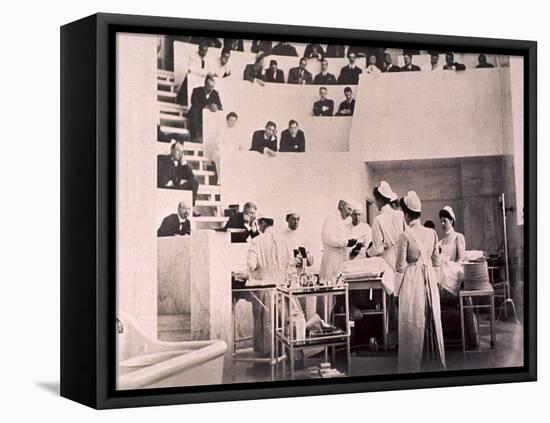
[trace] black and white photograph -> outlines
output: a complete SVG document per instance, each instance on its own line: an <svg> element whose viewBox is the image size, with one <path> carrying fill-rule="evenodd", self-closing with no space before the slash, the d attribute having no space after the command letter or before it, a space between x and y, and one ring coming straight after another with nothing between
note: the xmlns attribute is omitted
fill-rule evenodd
<svg viewBox="0 0 550 423"><path fill-rule="evenodd" d="M444 379L447 372L522 368L525 364L524 334L526 285L534 281L525 280L524 170L524 57L455 48L426 50L384 43L333 45L312 40L234 39L193 34L132 33L116 33L116 328L116 391L328 379L391 375L432 374Z"/></svg>

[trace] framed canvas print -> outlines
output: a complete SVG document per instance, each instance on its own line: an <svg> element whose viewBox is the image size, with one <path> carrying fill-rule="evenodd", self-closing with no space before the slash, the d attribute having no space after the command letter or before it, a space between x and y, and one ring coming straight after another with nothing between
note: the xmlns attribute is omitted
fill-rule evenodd
<svg viewBox="0 0 550 423"><path fill-rule="evenodd" d="M536 380L536 42L122 15L97 14L61 27L62 170L61 395L96 408L108 408Z"/></svg>

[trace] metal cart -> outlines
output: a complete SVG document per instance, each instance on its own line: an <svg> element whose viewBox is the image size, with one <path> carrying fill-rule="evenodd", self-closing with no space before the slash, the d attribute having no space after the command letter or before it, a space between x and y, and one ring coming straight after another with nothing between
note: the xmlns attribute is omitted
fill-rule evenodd
<svg viewBox="0 0 550 423"><path fill-rule="evenodd" d="M347 376L351 375L350 338L348 285L344 283L336 285L290 288L285 286L277 287L277 312L275 317L276 323L276 355L279 356L279 346L283 357L288 357L291 380L295 378L294 360L296 351L312 348L324 348L325 359L328 363L328 348L332 348L333 363L335 359L335 347L340 346L346 346ZM331 321L330 316L332 310L329 310L329 297L344 296L345 320L345 329L338 333L316 337L306 335L305 339L297 339L294 330L295 324L292 309L301 297L324 297L324 317L325 322ZM286 359L282 359L282 372L286 375Z"/></svg>
<svg viewBox="0 0 550 423"><path fill-rule="evenodd" d="M382 328L384 347L384 351L387 351L388 347L388 336L389 328L388 324L389 320L387 302L387 294L382 282L381 277L366 277L362 278L344 279L348 286L350 292L356 291L367 290L367 291L380 290L382 294L382 310L374 309L369 309L361 310L362 316L371 315L382 315ZM346 313L335 313L335 316L344 316Z"/></svg>
<svg viewBox="0 0 550 423"><path fill-rule="evenodd" d="M271 380L276 380L276 374L275 370L278 363L285 358L284 355L279 356L276 352L275 328L276 310L275 302L276 296L276 292L275 285L263 285L245 286L237 288L232 288L232 357L234 363L240 362L253 363L268 363L271 367ZM257 301L260 306L267 310L270 308L261 299L258 293L263 293L267 294L271 304L272 304L270 316L271 328L271 344L269 357L259 357L254 355L250 348L246 349L239 349L238 344L251 340L255 337L251 336L238 338L236 333L235 310L237 302L243 298L243 294L247 295L249 301Z"/></svg>

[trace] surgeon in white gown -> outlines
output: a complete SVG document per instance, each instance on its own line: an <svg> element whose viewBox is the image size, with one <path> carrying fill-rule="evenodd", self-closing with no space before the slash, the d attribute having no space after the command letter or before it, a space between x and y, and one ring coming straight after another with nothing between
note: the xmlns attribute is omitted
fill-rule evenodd
<svg viewBox="0 0 550 423"><path fill-rule="evenodd" d="M323 247L323 254L320 269L320 279L334 283L341 272L343 263L347 258L347 248L352 247L356 244L356 240L350 240L347 223L351 212L351 203L345 199L338 202L338 211L328 216L323 224L321 236Z"/></svg>
<svg viewBox="0 0 550 423"><path fill-rule="evenodd" d="M287 274L293 269L294 258L288 251L286 240L273 230L274 219L270 216L265 214L257 218L261 234L251 240L247 256L247 264L252 284L257 285L278 285L286 283ZM259 354L266 355L270 353L272 340L271 311L273 306L269 294L259 291L256 295L265 307L256 301L252 301L254 324L254 351Z"/></svg>

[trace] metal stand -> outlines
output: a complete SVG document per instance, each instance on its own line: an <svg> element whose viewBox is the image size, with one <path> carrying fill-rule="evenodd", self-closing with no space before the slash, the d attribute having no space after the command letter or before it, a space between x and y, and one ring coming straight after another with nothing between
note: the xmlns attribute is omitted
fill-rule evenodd
<svg viewBox="0 0 550 423"><path fill-rule="evenodd" d="M497 320L501 320L501 315L504 310L505 319L509 318L508 317L508 312L506 307L507 303L511 305L514 318L516 323L520 323L517 314L515 305L513 300L511 297L510 286L509 263L508 253L507 234L507 230L506 221L507 219L506 212L505 195L503 192L499 197L503 219L503 235L504 247L505 269L505 279L502 283L498 284L503 290L504 301L500 304Z"/></svg>
<svg viewBox="0 0 550 423"><path fill-rule="evenodd" d="M372 290L380 290L382 294L382 310L370 310L372 309L361 310L362 316L373 315L382 315L382 331L383 335L384 351L388 351L388 344L389 320L387 302L387 294L383 285L380 277L366 277L362 279L345 280L348 285L348 289L350 293L354 291L370 291L372 297ZM345 313L335 313L334 316L345 316Z"/></svg>
<svg viewBox="0 0 550 423"><path fill-rule="evenodd" d="M490 349L496 349L496 343L495 320L494 290L491 288L486 290L474 291L469 291L461 290L459 294L460 318L461 326L462 347L463 353L475 351L485 351L481 347L474 349L467 349L466 340L466 335L464 318L465 310L470 308L477 316L477 335L481 335L480 326L479 309L489 309L490 345ZM464 299L472 298L475 297L489 297L489 305L481 304L472 304L470 305L464 304Z"/></svg>
<svg viewBox="0 0 550 423"><path fill-rule="evenodd" d="M351 375L350 335L349 316L349 293L347 284L341 284L328 286L291 288L285 287L277 287L277 311L275 320L277 325L276 334L277 342L275 354L279 355L279 347L281 348L283 357L288 357L290 372L290 379L295 380L294 362L295 352L310 348L324 348L325 362L328 362L328 349L332 347L332 360L335 361L335 347L344 345L346 349L347 369L347 376ZM330 312L328 304L328 299L341 294L345 299L345 332L332 335L322 336L313 338L308 336L304 339L297 339L294 328L293 309L293 304L297 304L298 298L313 296L316 297L320 296L324 297L324 320L329 322ZM282 359L282 368L283 376L286 372L286 359Z"/></svg>
<svg viewBox="0 0 550 423"><path fill-rule="evenodd" d="M268 363L271 367L271 381L276 380L276 375L275 368L278 363L286 358L283 356L279 356L276 346L275 333L275 319L276 313L275 296L275 285L269 285L267 286L254 286L232 289L232 357L235 364L238 362L255 363ZM241 338L237 338L236 332L235 311L236 304L241 297L242 292L248 294L250 301L257 301L260 306L270 313L271 333L270 355L267 357L256 357L252 355L248 355L237 348L239 343L251 340L254 338L253 336ZM270 307L263 302L255 293L263 292L268 295Z"/></svg>

